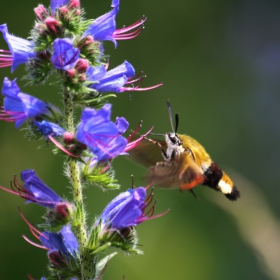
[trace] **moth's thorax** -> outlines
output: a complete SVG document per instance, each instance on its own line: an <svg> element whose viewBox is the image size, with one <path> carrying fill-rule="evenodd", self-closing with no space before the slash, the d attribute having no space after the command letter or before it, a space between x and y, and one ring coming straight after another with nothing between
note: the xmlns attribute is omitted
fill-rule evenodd
<svg viewBox="0 0 280 280"><path fill-rule="evenodd" d="M203 146L197 141L191 137L187 135L185 135L177 134L178 137L182 143L182 147L186 150L190 151L192 157L198 166L199 166L205 171L207 170L212 162L212 161L209 155L205 150Z"/></svg>
<svg viewBox="0 0 280 280"><path fill-rule="evenodd" d="M181 155L180 154L184 152L184 149L181 141L177 134L173 133L168 133L165 135L165 139L167 144L167 151L166 149L167 159L169 160L174 158L174 157L176 158Z"/></svg>

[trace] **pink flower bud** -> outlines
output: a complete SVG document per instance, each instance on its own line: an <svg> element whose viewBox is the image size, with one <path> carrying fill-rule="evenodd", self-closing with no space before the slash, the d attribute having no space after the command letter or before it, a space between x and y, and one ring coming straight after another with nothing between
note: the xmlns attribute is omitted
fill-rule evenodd
<svg viewBox="0 0 280 280"><path fill-rule="evenodd" d="M77 64L76 62L75 68L77 71L77 72L81 73L85 73L87 71L89 64L87 59L78 59Z"/></svg>
<svg viewBox="0 0 280 280"><path fill-rule="evenodd" d="M62 219L69 220L70 212L73 212L70 210L74 208L73 207L70 203L65 202L63 203L58 203L55 208L55 210L57 214L58 217Z"/></svg>
<svg viewBox="0 0 280 280"><path fill-rule="evenodd" d="M74 142L74 133L72 132L65 132L63 135L63 137L64 143L69 144Z"/></svg>
<svg viewBox="0 0 280 280"><path fill-rule="evenodd" d="M61 16L62 15L66 16L66 15L68 12L67 8L65 7L67 6L63 6L59 8L59 12Z"/></svg>
<svg viewBox="0 0 280 280"><path fill-rule="evenodd" d="M80 8L80 1L78 0L70 0L69 3L69 7L68 5L69 9L77 8Z"/></svg>
<svg viewBox="0 0 280 280"><path fill-rule="evenodd" d="M83 75L79 77L79 81L81 82L85 82L87 80L87 76L85 75Z"/></svg>
<svg viewBox="0 0 280 280"><path fill-rule="evenodd" d="M75 69L71 68L73 69L68 70L67 73L68 77L71 79L73 79L76 73Z"/></svg>
<svg viewBox="0 0 280 280"><path fill-rule="evenodd" d="M42 5L40 5L34 9L34 11L38 19L40 19L42 21L48 17L49 16L48 12L44 6Z"/></svg>
<svg viewBox="0 0 280 280"><path fill-rule="evenodd" d="M47 17L45 21L48 31L56 35L57 35L59 30L60 30L60 26L58 21L55 18L51 17Z"/></svg>

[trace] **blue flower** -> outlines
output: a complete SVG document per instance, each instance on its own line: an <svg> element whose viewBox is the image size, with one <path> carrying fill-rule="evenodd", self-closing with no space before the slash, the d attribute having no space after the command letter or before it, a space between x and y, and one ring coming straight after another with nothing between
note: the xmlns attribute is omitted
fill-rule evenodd
<svg viewBox="0 0 280 280"><path fill-rule="evenodd" d="M93 109L89 108L84 109L82 113L81 120L77 130L76 139L89 147L93 154L97 157L98 161L105 161L111 159L115 157L123 152L127 144L127 139L120 135L125 132L129 125L127 121L123 118L117 118L115 125L110 119L111 111L111 104L105 104L101 109L97 111Z"/></svg>
<svg viewBox="0 0 280 280"><path fill-rule="evenodd" d="M22 125L25 120L29 118L34 118L42 114L48 113L47 104L40 100L27 94L20 92L20 89L17 84L15 80L11 81L7 78L4 79L2 90L2 94L5 96L4 101L4 113L0 114L0 119L10 122L15 122L16 129L17 128Z"/></svg>
<svg viewBox="0 0 280 280"><path fill-rule="evenodd" d="M39 122L35 121L33 121L33 123L38 129L41 134L47 137L49 136L58 137L62 137L66 130L62 128L58 125L54 123L46 121L42 120L44 121Z"/></svg>
<svg viewBox="0 0 280 280"><path fill-rule="evenodd" d="M162 83L152 86L144 88L139 88L145 76L141 76L135 75L135 71L132 65L129 62L125 61L122 64L112 69L107 72L104 66L100 66L94 67L89 66L86 72L88 81L92 82L90 87L100 92L114 92L118 93L128 91L132 92L133 91L144 91L154 89L162 85ZM134 86L133 83L138 82L138 84ZM128 87L125 86L128 85Z"/></svg>
<svg viewBox="0 0 280 280"><path fill-rule="evenodd" d="M92 88L100 92L120 92L124 91L124 86L127 82L129 78L133 77L135 75L135 71L133 67L129 62L125 61L122 64L114 68L107 72L103 66L93 68L91 67L87 70L88 78L88 80L93 81L97 81L91 85L91 89Z"/></svg>
<svg viewBox="0 0 280 280"><path fill-rule="evenodd" d="M111 7L115 7L119 6L120 2L120 0L112 0Z"/></svg>
<svg viewBox="0 0 280 280"><path fill-rule="evenodd" d="M24 183L23 186L18 180L16 175L10 185L11 189L0 186L0 189L10 193L14 194L23 198L26 200L26 203L30 203L32 202L37 204L48 209L45 217L44 218L46 223L44 224L45 228L51 228L56 229L70 222L73 216L75 210L75 206L67 201L66 201L59 196L51 189L46 186L40 179L36 174L34 170L27 169L21 172L21 178Z"/></svg>
<svg viewBox="0 0 280 280"><path fill-rule="evenodd" d="M69 70L74 67L79 58L80 54L80 50L79 49L74 47L72 40L68 38L67 38L62 39L58 38L54 41L53 46L54 52L51 58L51 61L55 68L62 70Z"/></svg>
<svg viewBox="0 0 280 280"><path fill-rule="evenodd" d="M107 227L111 226L112 231L113 230L125 228L131 226L135 226L145 220L145 217L143 213L145 209L146 189L142 187L139 187L135 189L129 189L125 192L121 193L115 198L111 201L103 211L100 217L102 224L106 225Z"/></svg>
<svg viewBox="0 0 280 280"><path fill-rule="evenodd" d="M154 214L155 203L151 204L153 201L153 190L147 196L147 190L150 186L149 184L146 188L142 187L138 187L133 189L129 189L125 192L121 193L110 202L103 211L100 217L102 229L106 231L109 227L110 230L120 230L128 227L135 226L145 221L160 217L164 215L170 211L168 209L162 213L155 215Z"/></svg>
<svg viewBox="0 0 280 280"><path fill-rule="evenodd" d="M58 233L45 231L40 235L40 239L42 243L50 252L57 251L61 253L64 257L70 257L70 256L75 259L76 259L77 256L79 251L78 249L79 247L78 242L76 238L71 229L71 225L67 225L62 227L62 228Z"/></svg>
<svg viewBox="0 0 280 280"><path fill-rule="evenodd" d="M120 29L116 29L116 16L119 11L119 0L113 0L111 6L113 9L109 12L97 18L93 22L84 33L83 36L90 35L95 39L93 40L103 41L108 40L113 42L116 48L117 44L117 40L127 40L132 39L138 36L142 32L144 23L147 18L140 19L133 24L126 27Z"/></svg>
<svg viewBox="0 0 280 280"><path fill-rule="evenodd" d="M53 265L59 268L64 268L69 267L69 262L72 266L74 261L76 261L79 254L79 245L77 240L71 229L71 225L64 225L59 232L47 231L41 232L30 223L19 210L21 216L28 226L32 234L39 240L40 240L43 246L35 243L25 236L23 234L23 237L27 242L36 247L48 250L48 256Z"/></svg>
<svg viewBox="0 0 280 280"><path fill-rule="evenodd" d="M6 65L2 65L7 66L12 65L11 69L12 73L18 66L18 65L27 63L30 58L32 58L36 57L36 53L34 51L34 43L22 38L20 38L10 34L8 31L7 25L6 24L2 24L1 26L0 24L0 30L3 34L3 36L7 43L8 44L11 55L8 59L13 63L11 64L7 64L8 61L3 58L1 59L3 62L6 61Z"/></svg>
<svg viewBox="0 0 280 280"><path fill-rule="evenodd" d="M15 187L17 188L17 192L19 195L27 200L27 202L33 202L43 207L50 208L54 209L58 204L64 202L64 200L59 196L51 189L44 184L36 174L34 170L32 170L28 169L21 172L21 178L24 183L23 187L15 181Z"/></svg>
<svg viewBox="0 0 280 280"><path fill-rule="evenodd" d="M111 5L113 8L111 11L99 17L93 21L93 22L84 33L83 36L89 35L93 36L94 39L97 40L101 41L108 40L112 41L115 45L116 47L116 41L114 38L113 34L116 29L116 24L115 19L117 14L119 10L119 0L113 0Z"/></svg>

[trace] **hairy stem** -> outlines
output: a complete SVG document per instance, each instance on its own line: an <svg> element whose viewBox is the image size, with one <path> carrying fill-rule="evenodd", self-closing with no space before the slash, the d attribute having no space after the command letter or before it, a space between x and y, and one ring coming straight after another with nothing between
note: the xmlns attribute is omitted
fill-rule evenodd
<svg viewBox="0 0 280 280"><path fill-rule="evenodd" d="M74 227L77 233L77 237L79 244L81 263L81 271L82 279L86 280L93 279L95 273L93 263L93 258L89 256L89 255L86 249L87 237L84 203L83 201L82 188L80 177L80 171L78 163L75 159L70 159L68 163L70 172L70 177L72 185L73 199L75 204L77 208L77 213L75 221ZM70 132L74 132L74 114L73 116L74 107L73 98L71 92L65 88L64 91L65 114L67 129Z"/></svg>

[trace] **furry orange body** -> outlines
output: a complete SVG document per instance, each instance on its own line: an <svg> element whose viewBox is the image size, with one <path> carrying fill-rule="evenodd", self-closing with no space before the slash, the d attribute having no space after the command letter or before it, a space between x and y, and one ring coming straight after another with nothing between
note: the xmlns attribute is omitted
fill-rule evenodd
<svg viewBox="0 0 280 280"><path fill-rule="evenodd" d="M173 128L170 105L168 101L169 114L173 131L174 132L165 134L165 141L161 140L144 139L137 147L130 151L130 156L135 161L150 169L147 175L146 174L147 179L153 181L154 185L164 188L174 188L178 187L182 190L189 190L193 192L191 189L200 184L205 185L224 194L229 200L235 201L240 197L240 193L226 173L220 169L216 163L212 161L209 155L201 144L191 137L189 136L176 133L178 122L178 115L176 115L176 129Z"/></svg>
<svg viewBox="0 0 280 280"><path fill-rule="evenodd" d="M240 197L240 193L226 173L219 168L216 163L213 162L208 154L203 147L194 139L189 136L172 133L166 133L166 141L152 140L153 143L149 140L142 144L146 146L153 145L149 148L157 149L155 142L161 146L162 150L158 149L161 154L161 161L157 155L157 161L153 164L149 166L149 171L147 175L148 180L153 180L154 185L164 188L174 188L178 187L182 190L190 190L196 186L202 184L221 192L230 200L235 200ZM142 159L142 165L148 166ZM153 156L154 156L154 153L148 153ZM150 165L152 160L149 158ZM138 156L141 156L138 151Z"/></svg>

